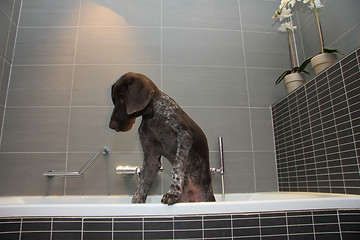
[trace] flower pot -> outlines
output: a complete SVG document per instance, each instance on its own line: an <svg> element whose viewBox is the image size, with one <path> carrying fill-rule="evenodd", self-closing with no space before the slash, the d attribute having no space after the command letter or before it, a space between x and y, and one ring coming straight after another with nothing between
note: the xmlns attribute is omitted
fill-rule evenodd
<svg viewBox="0 0 360 240"><path fill-rule="evenodd" d="M285 76L284 80L288 93L290 93L294 90L300 86L304 84L305 80L302 74L295 72L297 73L292 73Z"/></svg>
<svg viewBox="0 0 360 240"><path fill-rule="evenodd" d="M311 59L311 63L313 68L315 72L315 74L317 74L321 72L328 67L334 63L337 59L337 55L336 55L333 53L322 53L315 56Z"/></svg>

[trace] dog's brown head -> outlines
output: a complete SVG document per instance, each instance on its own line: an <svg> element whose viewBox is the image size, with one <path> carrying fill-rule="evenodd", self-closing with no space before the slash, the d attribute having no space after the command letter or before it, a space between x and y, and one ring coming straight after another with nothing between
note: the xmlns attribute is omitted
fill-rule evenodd
<svg viewBox="0 0 360 240"><path fill-rule="evenodd" d="M159 91L155 84L146 76L138 73L129 72L125 74L118 80L112 86L111 91L111 95L114 106L115 106L112 114L109 126L110 128L115 130L118 132L120 131L125 132L130 130L135 122L136 117L142 115L141 113L147 106L150 102L154 94Z"/></svg>

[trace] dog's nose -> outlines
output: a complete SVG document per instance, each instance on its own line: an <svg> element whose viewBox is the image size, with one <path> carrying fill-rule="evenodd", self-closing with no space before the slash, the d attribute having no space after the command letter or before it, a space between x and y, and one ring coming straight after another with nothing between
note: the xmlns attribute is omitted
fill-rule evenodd
<svg viewBox="0 0 360 240"><path fill-rule="evenodd" d="M110 121L109 126L111 129L117 130L119 126L117 122L115 121Z"/></svg>

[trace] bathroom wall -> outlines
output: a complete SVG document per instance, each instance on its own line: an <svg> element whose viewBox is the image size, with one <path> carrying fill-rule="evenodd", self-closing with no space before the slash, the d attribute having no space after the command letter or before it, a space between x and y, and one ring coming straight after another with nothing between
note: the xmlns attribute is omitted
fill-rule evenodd
<svg viewBox="0 0 360 240"><path fill-rule="evenodd" d="M0 136L1 134L1 128L3 120L3 115L5 107L6 96L10 71L12 62L13 50L19 14L21 0L9 0L7 1L1 1L0 4L0 67Z"/></svg>
<svg viewBox="0 0 360 240"><path fill-rule="evenodd" d="M357 0L345 0L341 1L333 0L322 0L323 7L319 8L319 14L323 35L325 47L337 49L341 52L346 54L349 53L359 46L360 40L360 17L357 10L360 9L360 2ZM300 62L321 52L321 45L314 10L309 8L309 4L303 4L299 1L294 9L294 21L298 28L296 31L299 50ZM342 55L338 54L339 59L343 57ZM310 79L314 75L312 71Z"/></svg>
<svg viewBox="0 0 360 240"><path fill-rule="evenodd" d="M360 139L360 103L360 49L353 52L296 90L280 101L273 105L274 130L277 159L277 167L280 191L300 191L360 194L360 174L359 167Z"/></svg>
<svg viewBox="0 0 360 240"><path fill-rule="evenodd" d="M271 18L278 5L278 1L251 0L244 1L230 0L133 0L129 1L75 0L54 1L36 0L22 2L21 14L6 105L0 152L0 195L133 194L135 187L135 178L125 178L115 175L115 166L120 165L142 165L142 154L136 131L141 119L137 120L135 127L128 133L117 133L107 128L112 107L110 96L110 87L121 75L129 71L140 72L148 76L165 92L175 99L192 118L201 126L208 138L212 167L220 167L219 158L218 135L224 138L226 192L277 191L276 169L270 105L285 96L286 92L283 86L274 86L274 80L289 64L285 37L277 32L277 27ZM46 171L76 171L102 146L111 146L112 152L109 157L102 157L88 169L83 177L62 177L48 178L41 175ZM158 177L152 189L152 194L162 194L168 190L172 167L164 160L164 174ZM220 176L213 175L214 192L221 193Z"/></svg>

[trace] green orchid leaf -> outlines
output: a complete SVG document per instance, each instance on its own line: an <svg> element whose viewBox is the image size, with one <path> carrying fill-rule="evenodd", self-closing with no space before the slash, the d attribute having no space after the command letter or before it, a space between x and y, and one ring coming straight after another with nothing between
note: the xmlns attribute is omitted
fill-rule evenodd
<svg viewBox="0 0 360 240"><path fill-rule="evenodd" d="M300 74L300 72L304 72L308 74L309 73L305 71L305 69L310 62L313 57L311 57L307 59L300 65L298 73L299 72Z"/></svg>
<svg viewBox="0 0 360 240"><path fill-rule="evenodd" d="M338 53L339 53L343 55L345 55L337 49L328 48L324 48L324 52L329 53L335 53L333 52Z"/></svg>
<svg viewBox="0 0 360 240"><path fill-rule="evenodd" d="M283 72L280 77L276 80L275 85L277 85L283 80L285 76L292 73L292 71L290 70L286 70L288 71Z"/></svg>

